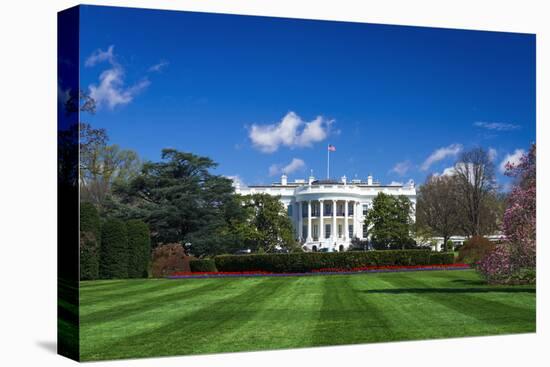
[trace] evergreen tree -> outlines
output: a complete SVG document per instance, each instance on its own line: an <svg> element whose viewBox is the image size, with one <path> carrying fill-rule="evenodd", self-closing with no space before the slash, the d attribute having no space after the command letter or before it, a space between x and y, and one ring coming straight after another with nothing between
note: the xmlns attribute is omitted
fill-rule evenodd
<svg viewBox="0 0 550 367"><path fill-rule="evenodd" d="M113 279L128 278L128 242L126 225L122 220L116 219L107 219L102 227L100 265L99 267L100 277L104 279Z"/></svg>
<svg viewBox="0 0 550 367"><path fill-rule="evenodd" d="M101 231L100 220L98 212L94 205L87 202L85 202L80 204L80 280L93 280L98 278L99 272L99 263L100 249Z"/></svg>
<svg viewBox="0 0 550 367"><path fill-rule="evenodd" d="M151 256L150 251L150 234L149 229L146 223L140 220L129 220L126 224L128 239L128 277L133 278L142 278L148 276L148 271L149 261Z"/></svg>
<svg viewBox="0 0 550 367"><path fill-rule="evenodd" d="M194 255L205 255L215 253L219 247L224 247L229 239L219 235L231 218L226 217L232 213L227 209L229 205L234 206L235 195L231 180L222 176L212 174L208 171L218 165L209 158L171 149L163 149L161 162L146 162L143 166L141 173L126 183L118 183L115 190L122 205L126 206L128 210L118 210L118 213L130 213L132 218L142 218L151 228L153 246L169 243L184 243L189 242L193 243L192 251Z"/></svg>

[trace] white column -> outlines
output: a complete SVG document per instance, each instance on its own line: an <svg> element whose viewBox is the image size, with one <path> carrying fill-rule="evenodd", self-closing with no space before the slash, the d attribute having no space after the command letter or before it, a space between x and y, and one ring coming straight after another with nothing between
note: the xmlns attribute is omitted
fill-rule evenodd
<svg viewBox="0 0 550 367"><path fill-rule="evenodd" d="M345 212L344 221L344 239L346 242L349 236L348 225L348 214L349 216L348 209L349 202L347 199L345 202L344 214Z"/></svg>
<svg viewBox="0 0 550 367"><path fill-rule="evenodd" d="M359 204L356 200L355 205L353 208L353 222L355 223L353 226L353 235L358 238L362 238L361 237L359 234L359 228L361 227L359 221L359 209L361 206L360 202Z"/></svg>
<svg viewBox="0 0 550 367"><path fill-rule="evenodd" d="M298 207L298 237L301 242L303 239L303 207L302 202L298 201L297 203Z"/></svg>
<svg viewBox="0 0 550 367"><path fill-rule="evenodd" d="M324 238L324 202L323 200L319 200L320 210L320 215L319 234L319 238L320 242L323 242Z"/></svg>
<svg viewBox="0 0 550 367"><path fill-rule="evenodd" d="M308 200L308 218L307 237L307 242L312 242L312 211L311 200Z"/></svg>
<svg viewBox="0 0 550 367"><path fill-rule="evenodd" d="M333 242L336 242L338 237L336 220L337 220L336 214L337 212L337 201L335 200L333 200L333 211L332 215L333 217L332 230L332 234Z"/></svg>

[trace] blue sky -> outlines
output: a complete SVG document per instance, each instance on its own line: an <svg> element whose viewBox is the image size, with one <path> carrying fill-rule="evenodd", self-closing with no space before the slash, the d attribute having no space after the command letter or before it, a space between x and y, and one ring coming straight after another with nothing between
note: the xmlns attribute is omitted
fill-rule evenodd
<svg viewBox="0 0 550 367"><path fill-rule="evenodd" d="M312 169L316 177L326 177L327 144L336 145L336 152L331 153L331 177L365 178L371 172L381 183L404 182L411 178L421 184L428 174L448 172L460 151L478 146L490 149L498 172L497 178L503 186L507 182L498 169L504 159L513 161L535 141L535 35L240 16L83 6L81 10L81 88L88 90L98 101L97 114L82 117L94 126L107 128L112 143L137 151L144 160L159 160L161 148L170 147L212 157L218 164L217 173L240 178L246 184L277 182L281 171L286 170L291 178L305 178Z"/></svg>

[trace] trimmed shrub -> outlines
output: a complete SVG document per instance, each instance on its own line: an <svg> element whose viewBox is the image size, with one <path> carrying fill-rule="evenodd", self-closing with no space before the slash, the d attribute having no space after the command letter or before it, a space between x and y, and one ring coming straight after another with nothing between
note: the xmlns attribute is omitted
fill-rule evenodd
<svg viewBox="0 0 550 367"><path fill-rule="evenodd" d="M178 243L172 243L170 244L160 245L153 250L152 255L151 272L153 277L162 277L167 276L175 272L189 272L191 271L189 263L193 258L185 254L183 246Z"/></svg>
<svg viewBox="0 0 550 367"><path fill-rule="evenodd" d="M93 204L85 202L80 204L80 280L93 280L99 278L99 261L100 251L101 227L99 213Z"/></svg>
<svg viewBox="0 0 550 367"><path fill-rule="evenodd" d="M217 270L216 265L214 259L192 259L194 260L190 260L189 264L191 272L216 272Z"/></svg>
<svg viewBox="0 0 550 367"><path fill-rule="evenodd" d="M146 223L140 220L129 220L126 224L128 240L128 278L144 278L148 277L148 269L150 257L150 232Z"/></svg>
<svg viewBox="0 0 550 367"><path fill-rule="evenodd" d="M431 261L431 256L435 254L425 250L385 250L383 251L351 252L317 253L303 253L252 255L223 255L215 257L216 268L220 271L265 271L277 273L309 272L313 270L328 268L351 269L356 267L394 265L421 265L436 264ZM441 260L452 264L452 256L442 256Z"/></svg>
<svg viewBox="0 0 550 367"><path fill-rule="evenodd" d="M496 248L495 244L491 243L488 239L482 236L474 236L468 240L464 242L464 245L460 248L457 260L458 263L464 263L472 265L476 265L478 263L486 256L492 252Z"/></svg>
<svg viewBox="0 0 550 367"><path fill-rule="evenodd" d="M107 219L102 227L100 265L99 267L100 277L104 279L113 279L128 278L128 242L126 226L124 222L118 219Z"/></svg>
<svg viewBox="0 0 550 367"><path fill-rule="evenodd" d="M452 252L434 252L430 254L430 265L437 265L450 264L454 263L454 253Z"/></svg>

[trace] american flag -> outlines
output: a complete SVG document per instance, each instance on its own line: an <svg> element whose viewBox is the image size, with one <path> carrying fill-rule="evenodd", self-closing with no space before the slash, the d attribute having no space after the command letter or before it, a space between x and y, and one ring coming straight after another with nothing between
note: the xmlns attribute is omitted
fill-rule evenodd
<svg viewBox="0 0 550 367"><path fill-rule="evenodd" d="M336 150L335 146L330 144L328 146L328 151L335 152Z"/></svg>

